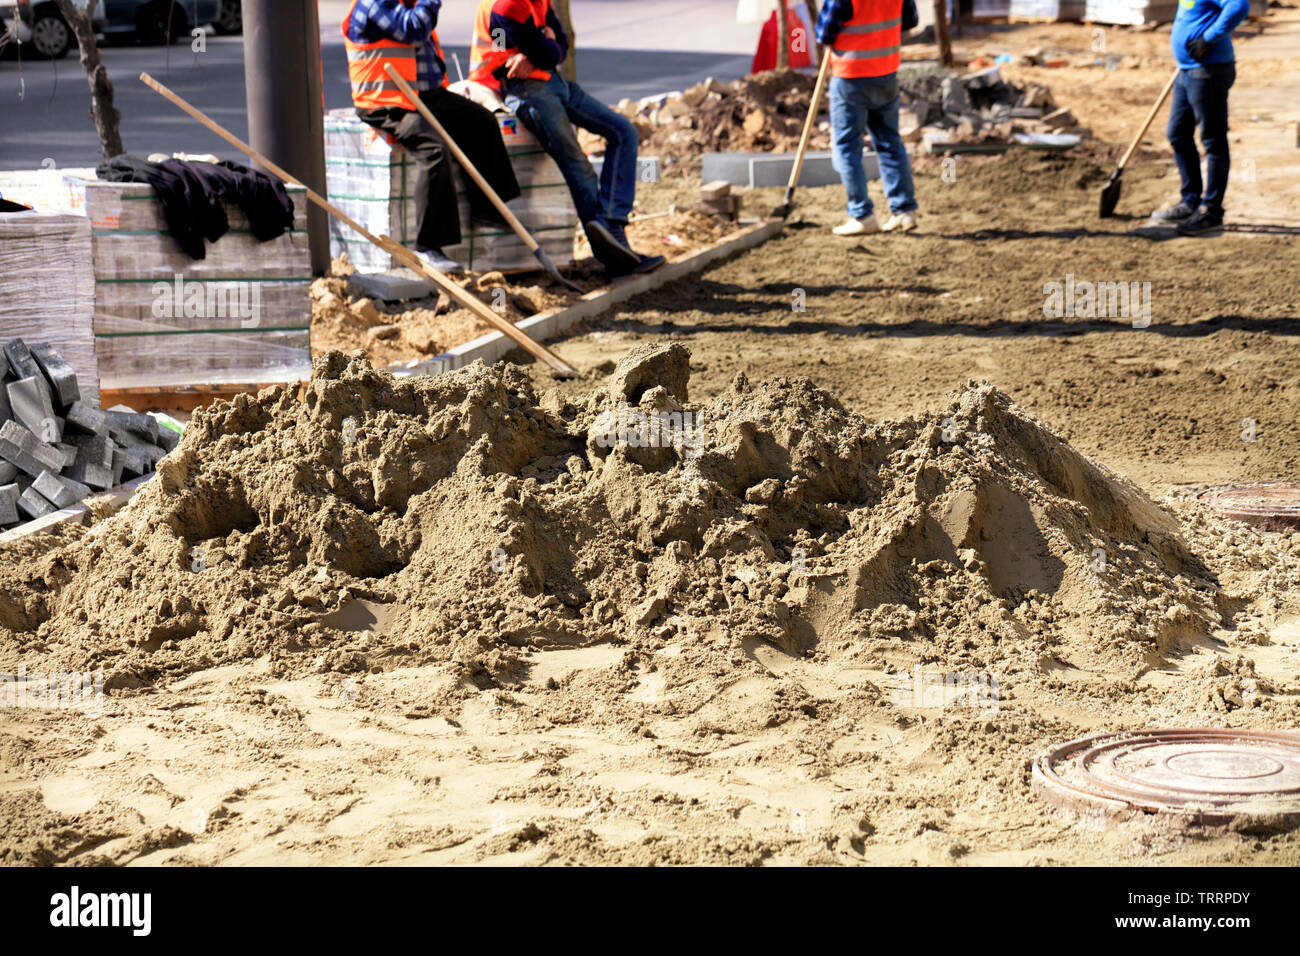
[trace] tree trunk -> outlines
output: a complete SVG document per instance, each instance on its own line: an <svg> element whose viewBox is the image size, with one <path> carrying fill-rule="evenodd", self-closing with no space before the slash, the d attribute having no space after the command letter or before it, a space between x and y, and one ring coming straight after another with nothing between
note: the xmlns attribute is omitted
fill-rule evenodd
<svg viewBox="0 0 1300 956"><path fill-rule="evenodd" d="M951 68L953 64L953 59L946 15L946 0L934 0L935 26L935 33L938 46L940 65Z"/></svg>
<svg viewBox="0 0 1300 956"><path fill-rule="evenodd" d="M96 0L86 0L85 10L79 10L73 0L56 0L59 11L77 38L81 64L87 76L91 92L91 114L97 130L103 155L106 160L125 152L120 135L120 114L114 105L114 90L102 61L92 24L92 18Z"/></svg>
<svg viewBox="0 0 1300 956"><path fill-rule="evenodd" d="M571 82L576 82L576 37L572 22L570 6L570 0L553 0L552 5L568 37L569 45L565 59L560 66L560 73Z"/></svg>
<svg viewBox="0 0 1300 956"><path fill-rule="evenodd" d="M786 0L777 0L777 44L776 69L789 69L790 65L789 47L790 42Z"/></svg>

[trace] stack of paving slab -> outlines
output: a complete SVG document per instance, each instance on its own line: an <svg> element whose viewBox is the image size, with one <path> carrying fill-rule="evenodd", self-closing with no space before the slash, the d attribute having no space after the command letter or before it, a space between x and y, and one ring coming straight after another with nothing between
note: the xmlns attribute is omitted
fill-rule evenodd
<svg viewBox="0 0 1300 956"><path fill-rule="evenodd" d="M0 364L0 529L6 529L72 507L90 495L119 486L125 480L141 477L154 471L157 462L178 444L181 435L152 416L121 407L102 411L96 402L83 394L77 373L47 342L29 345L19 338L3 343L3 360Z"/></svg>
<svg viewBox="0 0 1300 956"><path fill-rule="evenodd" d="M415 248L418 229L415 207L416 168L407 152L361 121L353 110L331 110L324 121L328 199L375 235L387 235L409 248ZM571 264L577 215L561 172L537 141L511 113L496 113L497 119L522 195L507 205L557 266ZM476 272L537 269L537 259L514 233L504 226L480 225L471 221L466 195L467 180L459 166L453 163L463 242L442 249L447 256ZM347 254L353 266L363 272L385 272L396 265L392 257L337 220L330 219L331 256Z"/></svg>
<svg viewBox="0 0 1300 956"><path fill-rule="evenodd" d="M89 222L83 215L35 211L0 213L0 343L17 337L50 343L76 371L84 397L98 402L99 372L93 332L94 280L91 268L91 234Z"/></svg>
<svg viewBox="0 0 1300 956"><path fill-rule="evenodd" d="M293 228L276 239L261 243L251 233L247 218L236 204L224 204L230 229L219 241L207 244L205 259L192 261L169 233L158 197L148 184L107 182L96 179L93 170L0 172L0 194L43 211L80 215L90 223L90 249L75 266L92 281L94 345L102 387L115 389L294 381L310 376L311 267L306 222L306 196L302 187L287 186L295 210ZM50 338L49 332L28 332L33 338Z"/></svg>
<svg viewBox="0 0 1300 956"><path fill-rule="evenodd" d="M1178 8L1178 0L1086 0L1083 19L1090 22L1124 25L1139 25L1149 23L1167 23L1173 20ZM1248 15L1252 17L1264 16L1267 10L1267 0L1251 0Z"/></svg>
<svg viewBox="0 0 1300 956"><path fill-rule="evenodd" d="M1084 19L1086 0L1010 0L1008 7L1008 16L1013 19L1047 20L1058 21L1079 21Z"/></svg>

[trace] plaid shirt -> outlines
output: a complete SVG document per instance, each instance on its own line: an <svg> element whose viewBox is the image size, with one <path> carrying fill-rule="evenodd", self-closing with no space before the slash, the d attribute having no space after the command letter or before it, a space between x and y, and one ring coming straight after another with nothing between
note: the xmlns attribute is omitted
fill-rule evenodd
<svg viewBox="0 0 1300 956"><path fill-rule="evenodd" d="M411 6L401 0L357 0L348 26L348 38L357 44L391 40L419 48L416 90L433 90L440 86L446 65L438 55L431 34L436 25L442 0L415 0Z"/></svg>

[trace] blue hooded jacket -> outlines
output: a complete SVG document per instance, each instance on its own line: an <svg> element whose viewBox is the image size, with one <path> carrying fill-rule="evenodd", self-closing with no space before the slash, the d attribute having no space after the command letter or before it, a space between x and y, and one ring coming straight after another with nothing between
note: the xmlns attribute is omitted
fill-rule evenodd
<svg viewBox="0 0 1300 956"><path fill-rule="evenodd" d="M1191 69L1200 66L1235 62L1235 56L1230 33L1247 17L1249 10L1249 0L1180 0L1171 32L1171 48L1180 69ZM1187 41L1200 37L1210 45L1206 56L1198 63L1186 50Z"/></svg>

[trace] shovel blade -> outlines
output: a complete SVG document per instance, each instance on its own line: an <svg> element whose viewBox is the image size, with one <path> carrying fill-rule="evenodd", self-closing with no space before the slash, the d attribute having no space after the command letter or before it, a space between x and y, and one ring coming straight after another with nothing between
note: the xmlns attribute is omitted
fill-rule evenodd
<svg viewBox="0 0 1300 956"><path fill-rule="evenodd" d="M1109 218L1114 212L1121 194L1122 182L1122 171L1117 169L1112 175L1109 181L1103 189L1100 198L1100 209L1099 214L1101 218Z"/></svg>
<svg viewBox="0 0 1300 956"><path fill-rule="evenodd" d="M546 271L556 280L571 290L580 294L584 294L582 289L561 275L558 269L550 259L546 252L539 247L535 250L534 254Z"/></svg>

